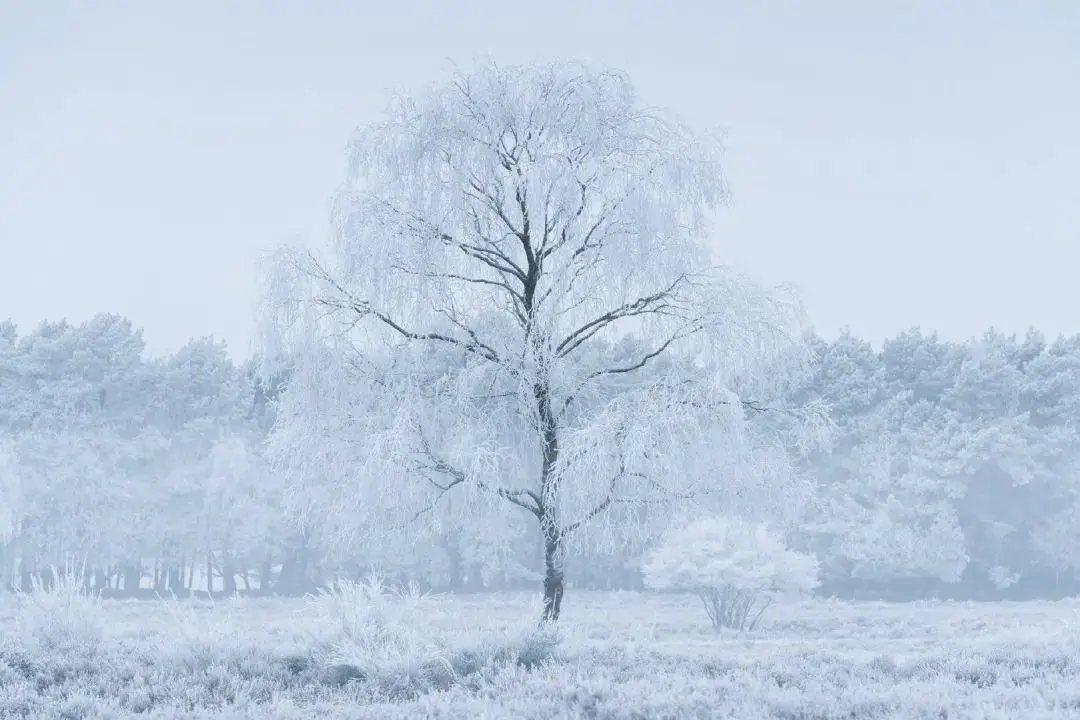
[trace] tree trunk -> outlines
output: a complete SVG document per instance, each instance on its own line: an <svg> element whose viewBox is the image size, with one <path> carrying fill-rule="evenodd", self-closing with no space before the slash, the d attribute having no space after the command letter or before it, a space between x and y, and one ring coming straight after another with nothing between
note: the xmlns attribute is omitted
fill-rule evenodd
<svg viewBox="0 0 1080 720"><path fill-rule="evenodd" d="M236 568L228 551L223 551L222 556L221 571L222 575L223 593L228 596L232 596L236 594L237 589L235 575Z"/></svg>
<svg viewBox="0 0 1080 720"><path fill-rule="evenodd" d="M543 531L545 546L545 568L543 610L541 624L552 624L558 621L561 611L561 604L564 592L565 564L564 550L561 531L555 524L553 519L546 519Z"/></svg>
<svg viewBox="0 0 1080 720"><path fill-rule="evenodd" d="M9 570L10 546L6 543L0 543L0 592L11 589L12 584L9 580Z"/></svg>
<svg viewBox="0 0 1080 720"><path fill-rule="evenodd" d="M137 595L140 589L142 572L141 562L136 562L125 567L123 574L124 591L126 595L133 596Z"/></svg>
<svg viewBox="0 0 1080 720"><path fill-rule="evenodd" d="M540 504L538 515L544 543L544 562L545 566L543 612L540 625L557 623L560 615L565 581L565 560L563 528L558 515L561 479L556 469L560 450L557 422L549 386L546 380L537 383L533 388L542 432L542 460Z"/></svg>
<svg viewBox="0 0 1080 720"><path fill-rule="evenodd" d="M283 562L276 586L276 590L282 594L292 596L301 595L314 589L316 585L310 576L311 568L311 559L306 537L302 536L295 540Z"/></svg>
<svg viewBox="0 0 1080 720"><path fill-rule="evenodd" d="M482 563L475 562L470 564L466 582L465 591L471 593L479 593L484 591L484 584L482 570Z"/></svg>
<svg viewBox="0 0 1080 720"><path fill-rule="evenodd" d="M178 596L183 596L185 592L183 581L183 567L174 565L168 568L166 575L169 591Z"/></svg>
<svg viewBox="0 0 1080 720"><path fill-rule="evenodd" d="M271 590L273 579L273 557L272 553L267 553L259 572L259 586L260 594L268 594Z"/></svg>
<svg viewBox="0 0 1080 720"><path fill-rule="evenodd" d="M33 589L33 581L34 577L32 568L30 564L24 560L20 562L19 575L19 587L22 592L31 592Z"/></svg>
<svg viewBox="0 0 1080 720"><path fill-rule="evenodd" d="M456 593L461 592L464 588L464 565L462 555L458 546L457 537L452 536L447 538L444 546L448 555L449 565L449 587L451 592Z"/></svg>

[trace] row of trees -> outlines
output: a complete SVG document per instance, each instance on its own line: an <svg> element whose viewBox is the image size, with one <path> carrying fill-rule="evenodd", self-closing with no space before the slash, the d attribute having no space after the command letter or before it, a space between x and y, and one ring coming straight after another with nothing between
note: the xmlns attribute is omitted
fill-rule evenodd
<svg viewBox="0 0 1080 720"><path fill-rule="evenodd" d="M798 391L825 398L840 429L831 453L816 453L808 462L819 482L819 509L803 528L802 540L818 552L835 587L856 580L871 585L906 583L911 593L941 592L978 596L1075 592L1080 557L1080 336L1049 341L1033 330L1023 339L991 331L978 339L958 344L912 330L885 342L879 351L848 333L831 342L813 341L818 361L813 379Z"/></svg>
<svg viewBox="0 0 1080 720"><path fill-rule="evenodd" d="M342 501L349 493L311 478L303 488L266 464L263 448L273 420L276 391L268 392L251 363L233 364L221 343L197 339L168 357L148 358L139 332L124 318L103 314L83 324L45 323L20 338L10 323L0 331L0 551L4 586L26 574L71 560L86 561L99 586L169 590L204 588L209 573L218 591L273 586L299 590L315 571L362 571L376 562L431 585L458 589L517 586L540 579L542 549L530 536L525 518L513 515L442 527L421 546L360 543L362 508ZM790 392L827 401L838 429L831 450L794 458L792 469L815 478L813 500L790 526L789 542L820 557L827 590L847 594L860 589L956 593L968 596L1043 595L1075 590L1080 548L1080 336L1049 342L1034 332L1021 339L992 332L977 340L951 343L913 329L887 341L878 349L847 333L830 342L814 337L815 372ZM596 587L639 587L639 552L657 535L659 524L623 549L588 543L567 558L571 583ZM357 543L346 541L352 523Z"/></svg>
<svg viewBox="0 0 1080 720"><path fill-rule="evenodd" d="M236 577L261 571L266 579L268 564L281 563L285 549L278 476L268 471L257 450L271 423L266 392L249 365L235 366L222 344L209 339L194 340L167 358L148 358L141 334L128 320L114 315L100 315L81 325L46 322L20 338L10 323L0 326L0 582L26 585L34 573L52 566L84 561L96 586L135 591L141 584L175 592L190 588L195 577L218 576L218 589L235 589Z"/></svg>

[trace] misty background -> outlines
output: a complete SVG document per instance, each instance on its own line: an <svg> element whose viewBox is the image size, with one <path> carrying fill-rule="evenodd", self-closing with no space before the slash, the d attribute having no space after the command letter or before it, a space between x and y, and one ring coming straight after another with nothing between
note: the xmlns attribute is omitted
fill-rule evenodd
<svg viewBox="0 0 1080 720"><path fill-rule="evenodd" d="M92 583L115 592L305 590L337 573L359 575L377 563L426 586L458 590L536 587L543 558L533 536L516 523L452 532L409 554L374 557L297 527L281 504L286 481L259 462L280 384L259 380L251 350L257 262L267 246L325 236L328 199L343 175L344 144L353 128L377 116L393 93L421 86L480 55L507 62L557 56L590 58L627 70L647 103L675 109L694 125L725 128L733 202L717 219L715 241L724 260L771 282L792 281L802 289L816 331L817 372L790 394L828 401L840 430L834 449L798 461L820 486L793 545L819 555L826 594L853 596L1051 597L1076 592L1080 552L1080 336L1075 335L1078 196L1080 101L1071 89L1080 75L1080 7L1064 2L1020 5L859 3L727 3L659 7L644 3L548 4L519 8L476 2L467 11L429 4L186 4L183 9L117 4L9 3L0 12L0 315L13 318L0 329L0 428L8 448L0 478L0 579L5 584L75 559L91 568ZM577 587L640 588L639 547L617 557L582 553L570 560L568 581Z"/></svg>
<svg viewBox="0 0 1080 720"><path fill-rule="evenodd" d="M515 63L563 56L589 59L627 71L645 103L674 109L695 126L725 129L732 203L717 219L715 240L725 260L771 282L795 282L802 290L815 326L828 338L845 326L875 343L915 324L960 341L991 327L1022 334L1031 325L1052 336L1075 331L1080 193L1074 170L1079 163L1080 7L1068 0L1016 3L827 0L823 2L555 2L509 5L481 0L462 6L431 2L288 2L0 2L0 311L26 328L45 318L85 321L101 310L122 313L143 329L152 352L176 351L188 338L210 334L227 341L238 359L248 354L255 289L253 265L265 248L292 239L321 240L325 234L328 198L343 176L344 146L353 128L379 115L394 92L411 92L480 57Z"/></svg>

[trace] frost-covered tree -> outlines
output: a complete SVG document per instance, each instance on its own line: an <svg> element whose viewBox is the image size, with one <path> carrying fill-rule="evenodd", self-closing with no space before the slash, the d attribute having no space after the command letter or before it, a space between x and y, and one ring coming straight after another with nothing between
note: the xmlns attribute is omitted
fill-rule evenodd
<svg viewBox="0 0 1080 720"><path fill-rule="evenodd" d="M701 519L669 533L662 543L652 551L643 567L646 586L656 590L695 593L702 601L715 630L726 628L753 630L775 597L807 595L818 587L818 561L815 556L788 549L783 541L763 523L754 524L738 518L709 517Z"/></svg>
<svg viewBox="0 0 1080 720"><path fill-rule="evenodd" d="M321 252L281 254L272 277L268 340L293 343L266 348L269 356L288 351L299 363L282 403L269 452L297 482L319 485L335 507L352 504L359 522L382 529L425 518L438 522L437 501L451 490L465 494L459 512L496 516L504 507L533 517L545 543L544 619L554 621L561 610L565 550L590 525L603 527L607 540L621 536L631 515L614 511L629 504L666 502L726 491L754 464L816 422L816 414L763 421L778 384L807 363L798 305L788 292L764 289L716 263L706 232L710 213L725 196L717 142L640 105L626 76L570 64L532 67L481 67L391 106L385 119L360 130L351 145L351 171L336 206L334 239Z"/></svg>
<svg viewBox="0 0 1080 720"><path fill-rule="evenodd" d="M280 488L274 475L253 448L255 440L246 434L221 435L212 447L207 470L204 476L202 519L204 547L216 572L207 572L208 586L211 590L214 574L222 576L222 591L230 595L237 590L235 577L239 574L248 584L248 569L256 566L273 546L274 534L280 528L278 523Z"/></svg>
<svg viewBox="0 0 1080 720"><path fill-rule="evenodd" d="M0 590L5 589L9 586L14 570L14 559L10 550L12 541L18 536L23 510L22 486L18 462L12 441L0 441Z"/></svg>

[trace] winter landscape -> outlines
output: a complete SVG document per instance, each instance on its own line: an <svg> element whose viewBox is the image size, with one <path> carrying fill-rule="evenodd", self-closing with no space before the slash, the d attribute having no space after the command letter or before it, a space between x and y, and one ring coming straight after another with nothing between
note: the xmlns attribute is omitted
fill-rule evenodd
<svg viewBox="0 0 1080 720"><path fill-rule="evenodd" d="M0 325L0 718L786 718L1079 718L1080 701L1080 334L986 329L964 339L939 335L931 321L870 339L850 329L822 332L795 286L767 281L730 261L717 230L732 199L723 137L643 100L630 74L601 63L542 60L508 63L485 59L462 65L400 94L348 137L346 170L332 194L322 236L269 244L247 271L258 283L249 350L206 334L166 351L147 342L153 329L108 308Z"/></svg>

